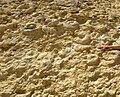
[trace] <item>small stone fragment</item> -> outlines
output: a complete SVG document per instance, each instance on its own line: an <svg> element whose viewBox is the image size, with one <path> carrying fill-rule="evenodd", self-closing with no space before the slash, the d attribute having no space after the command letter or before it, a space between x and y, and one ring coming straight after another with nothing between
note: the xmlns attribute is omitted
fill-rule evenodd
<svg viewBox="0 0 120 97"><path fill-rule="evenodd" d="M87 45L90 44L91 40L91 36L89 35L85 35L85 37L81 40L81 44Z"/></svg>
<svg viewBox="0 0 120 97"><path fill-rule="evenodd" d="M99 65L100 61L99 57L97 55L93 54L89 55L88 58L87 64L88 66L95 65L93 66Z"/></svg>
<svg viewBox="0 0 120 97"><path fill-rule="evenodd" d="M34 23L27 23L25 27L25 29L32 29L36 28L36 24Z"/></svg>
<svg viewBox="0 0 120 97"><path fill-rule="evenodd" d="M87 50L85 51L89 51L91 48L91 46L85 45L77 45L75 49L77 52Z"/></svg>
<svg viewBox="0 0 120 97"><path fill-rule="evenodd" d="M33 7L29 7L31 8L26 9L25 13L28 14L30 14L35 11L35 8Z"/></svg>

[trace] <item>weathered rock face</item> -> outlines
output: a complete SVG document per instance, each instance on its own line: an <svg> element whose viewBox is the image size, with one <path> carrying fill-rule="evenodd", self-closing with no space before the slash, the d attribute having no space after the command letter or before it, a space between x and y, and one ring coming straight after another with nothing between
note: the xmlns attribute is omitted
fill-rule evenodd
<svg viewBox="0 0 120 97"><path fill-rule="evenodd" d="M0 97L120 97L120 69L120 51L104 51L98 50L95 46L103 44L114 45L120 45L120 0L0 0Z"/></svg>

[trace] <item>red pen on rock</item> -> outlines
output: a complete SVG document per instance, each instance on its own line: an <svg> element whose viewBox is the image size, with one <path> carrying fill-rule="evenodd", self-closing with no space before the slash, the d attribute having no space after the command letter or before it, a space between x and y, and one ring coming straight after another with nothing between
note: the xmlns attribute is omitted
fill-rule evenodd
<svg viewBox="0 0 120 97"><path fill-rule="evenodd" d="M103 50L107 49L112 50L120 50L120 46L107 45L100 45L102 46L97 46L98 49L102 49Z"/></svg>

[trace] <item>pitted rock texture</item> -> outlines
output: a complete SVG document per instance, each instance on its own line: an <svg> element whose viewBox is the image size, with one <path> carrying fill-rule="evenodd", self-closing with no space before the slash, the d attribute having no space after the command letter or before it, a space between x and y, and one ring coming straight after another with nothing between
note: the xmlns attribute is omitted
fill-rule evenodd
<svg viewBox="0 0 120 97"><path fill-rule="evenodd" d="M120 45L120 0L0 0L0 97L120 97L120 51L115 50L111 50L102 51L94 47L96 46L105 44L110 45Z"/></svg>

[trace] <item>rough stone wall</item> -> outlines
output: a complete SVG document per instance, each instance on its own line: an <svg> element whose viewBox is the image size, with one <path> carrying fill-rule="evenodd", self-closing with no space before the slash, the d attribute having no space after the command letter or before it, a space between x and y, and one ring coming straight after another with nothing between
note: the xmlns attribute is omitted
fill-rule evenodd
<svg viewBox="0 0 120 97"><path fill-rule="evenodd" d="M102 51L94 47L102 44L115 45L120 45L120 0L0 0L0 97L120 97L120 51L113 50L111 51Z"/></svg>

